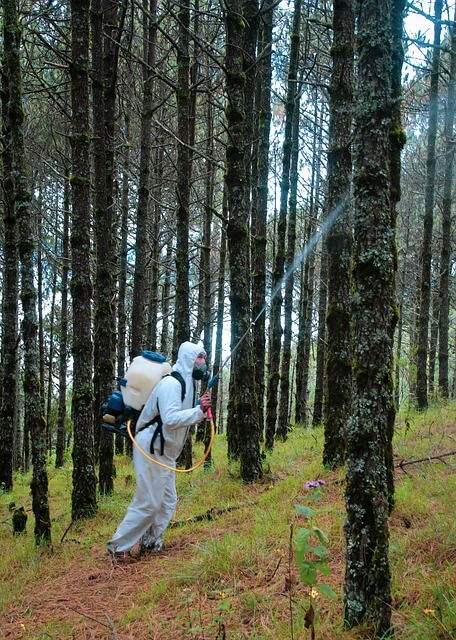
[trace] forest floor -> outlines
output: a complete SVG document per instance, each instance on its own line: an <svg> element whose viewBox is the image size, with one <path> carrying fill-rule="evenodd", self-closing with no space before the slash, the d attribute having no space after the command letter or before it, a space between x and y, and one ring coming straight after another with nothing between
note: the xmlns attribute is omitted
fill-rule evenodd
<svg viewBox="0 0 456 640"><path fill-rule="evenodd" d="M204 640L294 640L312 638L330 640L374 638L368 626L349 630L343 628L344 534L344 472L329 472L321 465L322 431L295 428L287 442L278 444L265 461L263 482L245 486L239 480L236 468L227 464L225 436L217 436L212 470L178 475L179 506L167 535L165 552L121 563L112 560L104 546L122 518L134 490L133 470L128 458L118 457L115 495L101 498L95 518L71 525L71 466L49 470L53 549L34 547L29 475L16 475L13 493L0 495L0 638L29 640L33 639ZM392 576L393 619L396 640L427 640L456 638L456 530L455 523L456 403L448 406L431 408L427 413L402 415L398 418L394 446L396 466L396 506L390 520L390 561ZM299 528L309 524L305 517L297 513L296 504L312 507L312 524L327 533L331 574L323 579L337 594L332 600L301 584L294 551ZM30 511L27 533L13 537L8 504L13 500ZM321 500L305 482L324 479ZM305 624L310 605L315 609L314 636Z"/></svg>

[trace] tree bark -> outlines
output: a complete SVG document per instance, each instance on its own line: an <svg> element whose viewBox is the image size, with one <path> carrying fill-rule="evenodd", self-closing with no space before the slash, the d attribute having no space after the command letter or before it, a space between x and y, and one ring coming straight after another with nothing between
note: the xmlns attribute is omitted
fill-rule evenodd
<svg viewBox="0 0 456 640"><path fill-rule="evenodd" d="M453 179L455 146L454 133L454 124L456 105L456 9L450 32L450 68L447 95L445 126L445 167L442 210L442 244L440 262L440 287L439 344L438 359L439 363L438 384L440 394L444 398L449 398L449 322L450 300L449 288L450 278L451 234L451 215L453 199Z"/></svg>
<svg viewBox="0 0 456 640"><path fill-rule="evenodd" d="M320 265L318 313L317 350L316 362L315 385L315 390L312 421L312 426L317 427L322 423L323 415L323 403L325 392L325 367L326 345L326 323L327 301L327 279L328 257L326 248L323 245L320 258Z"/></svg>
<svg viewBox="0 0 456 640"><path fill-rule="evenodd" d="M246 190L245 145L245 81L243 53L244 33L246 27L241 1L230 0L225 4L226 38L226 53L227 127L228 143L226 153L226 166L225 183L227 191L228 220L227 233L230 273L231 333L232 356L231 361L230 392L227 427L229 454L240 459L240 472L244 481L252 482L262 477L262 464L260 452L258 415L256 410L257 396L255 386L254 367L250 323L249 233L248 229L249 207Z"/></svg>
<svg viewBox="0 0 456 640"><path fill-rule="evenodd" d="M24 119L22 88L22 75L20 59L21 32L15 0L5 0L4 5L4 45L9 94L8 121L11 135L12 171L14 178L14 202L17 216L20 265L22 316L21 331L24 350L23 379L24 401L24 431L30 433L32 448L32 458L33 470L31 483L32 507L35 518L34 536L36 544L51 544L51 525L48 498L48 480L46 466L46 428L41 398L39 349L38 340L37 293L35 282L35 254L37 247L31 208L31 196L27 183L25 164L24 129Z"/></svg>
<svg viewBox="0 0 456 640"><path fill-rule="evenodd" d="M106 430L100 428L102 417L102 406L112 391L115 371L115 319L114 302L115 298L116 248L113 184L114 160L114 129L117 65L116 47L120 38L119 18L117 5L108 0L96 0L92 5L92 51L94 80L93 85L93 116L95 137L98 143L94 145L95 203L95 221L94 225L96 252L95 305L94 324L94 416L96 421L95 438L99 445L99 490L102 495L108 495L114 491L113 438Z"/></svg>
<svg viewBox="0 0 456 640"><path fill-rule="evenodd" d="M280 375L280 362L282 331L281 318L282 300L282 283L284 274L288 200L290 187L290 169L291 163L293 114L296 104L296 85L300 38L301 8L301 0L295 0L292 31L290 35L290 59L288 75L288 86L285 107L285 126L283 146L282 175L280 189L280 205L277 229L277 246L272 276L272 287L270 309L269 348L265 441L265 445L268 450L273 449L277 423L277 397Z"/></svg>
<svg viewBox="0 0 456 640"><path fill-rule="evenodd" d="M355 390L353 415L347 428L346 543L346 567L344 593L345 621L349 628L364 621L373 625L375 634L383 637L391 633L391 581L388 556L389 533L388 528L389 497L386 438L393 401L392 363L394 326L396 321L394 281L395 271L395 229L391 217L390 141L392 114L393 3L389 0L366 0L359 5L357 44L358 78L356 105L354 152L354 194L355 198L354 229L353 309Z"/></svg>
<svg viewBox="0 0 456 640"><path fill-rule="evenodd" d="M155 70L155 64L157 29L157 0L143 0L144 45L143 90L141 121L140 182L138 190L138 198L136 228L136 237L133 300L131 316L131 336L130 361L145 347L146 330L145 321L146 295L147 256L149 233L149 209L151 138L151 129L153 98L153 81Z"/></svg>
<svg viewBox="0 0 456 640"><path fill-rule="evenodd" d="M63 209L63 225L61 255L61 280L60 284L61 292L61 303L59 353L59 380L58 403L57 429L56 448L56 457L55 466L58 468L63 466L66 441L66 430L65 426L66 420L67 371L68 361L68 281L70 260L69 247L70 188L69 185L69 171L65 170L65 175Z"/></svg>
<svg viewBox="0 0 456 640"><path fill-rule="evenodd" d="M330 85L330 113L326 211L328 217L336 207L341 207L340 213L328 231L326 238L326 247L328 254L328 295L326 345L324 417L325 440L323 454L323 463L332 468L342 465L345 459L346 434L347 424L352 408L352 362L350 309L351 297L351 272L352 248L350 188L352 168L351 142L352 138L354 67L354 8L352 0L336 0L334 4L333 25L334 39L331 51L333 62Z"/></svg>
<svg viewBox="0 0 456 640"><path fill-rule="evenodd" d="M294 273L295 267L296 229L298 183L299 172L298 168L299 150L300 98L297 93L293 114L292 135L292 150L290 174L290 183L289 206L287 233L287 243L285 265L286 276L285 281L284 312L284 334L280 386L280 394L277 429L276 437L283 441L287 439L291 426L289 421L290 415L290 374L292 347L293 309Z"/></svg>
<svg viewBox="0 0 456 640"><path fill-rule="evenodd" d="M72 128L70 139L72 150L72 228L71 233L72 267L71 291L74 311L73 326L73 387L72 414L74 429L73 466L72 519L76 520L92 516L97 510L93 420L93 353L91 331L92 310L91 305L92 291L90 258L91 254L90 178L89 101L89 0L71 0L72 59L70 69L72 101Z"/></svg>
<svg viewBox="0 0 456 640"><path fill-rule="evenodd" d="M11 81L9 68L10 64L9 58L14 53L15 40L6 20L5 13L8 9L11 13L12 7L3 5L3 55L1 73L2 139L3 199L3 235L2 319L0 401L0 487L5 491L11 491L13 487L13 437L16 424L18 383L18 315L19 281L18 229L15 200L15 186L13 168L11 125L9 116L10 88Z"/></svg>
<svg viewBox="0 0 456 640"><path fill-rule="evenodd" d="M190 327L189 304L190 291L189 286L189 213L190 191L190 168L191 164L189 147L190 137L190 61L189 44L190 10L189 0L182 0L178 10L179 28L177 63L178 82L176 99L177 103L178 133L179 140L177 152L177 173L176 196L177 201L176 218L176 233L177 237L176 254L176 287L173 356L173 362L177 357L177 352L181 343L190 339Z"/></svg>
<svg viewBox="0 0 456 640"><path fill-rule="evenodd" d="M218 271L217 296L216 336L214 356L213 376L221 374L220 370L222 363L223 334L224 324L224 307L226 276L226 230L222 227L220 242ZM213 387L211 394L214 420L218 433L222 433L221 426L221 417L218 413L218 407L221 381L219 377L218 383ZM225 195L223 200L226 201Z"/></svg>
<svg viewBox="0 0 456 640"><path fill-rule="evenodd" d="M255 377L258 395L258 416L261 433L264 428L265 359L265 331L266 267L266 230L268 205L269 155L271 119L272 44L274 7L272 0L267 0L263 6L259 29L257 91L257 122L258 140L256 152L257 168L255 175L256 181L254 187L256 191L252 199L251 249L252 253L252 316L255 322L252 330L253 334L253 348L255 367Z"/></svg>
<svg viewBox="0 0 456 640"><path fill-rule="evenodd" d="M423 409L428 406L428 399L427 394L428 390L427 367L430 301L431 291L431 274L433 219L435 184L436 150L436 143L438 119L439 74L442 0L435 0L435 7L434 44L432 58L431 81L429 103L428 138L426 169L426 186L425 193L423 239L422 243L421 266L420 299L417 355L417 377L416 392L418 408Z"/></svg>

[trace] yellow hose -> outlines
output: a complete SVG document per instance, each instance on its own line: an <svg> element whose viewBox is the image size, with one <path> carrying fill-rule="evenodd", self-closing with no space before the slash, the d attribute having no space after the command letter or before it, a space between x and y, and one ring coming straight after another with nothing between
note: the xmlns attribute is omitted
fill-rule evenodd
<svg viewBox="0 0 456 640"><path fill-rule="evenodd" d="M171 467L160 462L151 456L147 454L137 442L133 435L131 431L131 423L130 419L127 423L127 431L131 440L132 440L133 444L137 449L145 458L154 463L164 468L172 471L176 473L188 473L193 471L200 467L204 462L207 458L212 447L215 436L215 429L213 420L211 415L210 419L211 435L210 439L209 444L203 456L200 461L189 469L178 469L174 467Z"/></svg>

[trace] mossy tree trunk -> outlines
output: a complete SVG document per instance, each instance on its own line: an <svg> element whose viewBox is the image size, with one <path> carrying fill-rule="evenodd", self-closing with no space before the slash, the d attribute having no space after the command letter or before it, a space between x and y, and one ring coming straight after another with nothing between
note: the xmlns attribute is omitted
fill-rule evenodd
<svg viewBox="0 0 456 640"><path fill-rule="evenodd" d="M428 380L428 392L431 397L435 397L435 379L436 365L437 347L439 338L438 333L439 329L440 303L439 289L435 287L431 296L431 304L429 318L429 330ZM435 267L431 271L431 278L437 279L437 274L439 271L439 265L436 259Z"/></svg>
<svg viewBox="0 0 456 640"><path fill-rule="evenodd" d="M158 336L159 285L161 272L160 254L162 245L162 237L161 222L163 218L162 203L162 194L164 158L164 149L163 136L157 131L157 148L154 149L153 172L153 183L154 203L152 204L151 229L151 237L149 253L149 290L148 297L149 301L148 310L148 347L153 351L157 351Z"/></svg>
<svg viewBox="0 0 456 640"><path fill-rule="evenodd" d="M120 378L124 377L126 366L126 336L127 322L126 299L128 264L128 243L130 176L131 126L129 105L127 105L123 115L124 127L124 135L122 155L123 160L122 169L121 201L120 208L120 225L119 266L117 304L117 375Z"/></svg>
<svg viewBox="0 0 456 640"><path fill-rule="evenodd" d="M296 376L295 413L295 422L298 424L305 424L307 420L307 377L304 366L306 346L306 336L309 289L309 262L306 258L301 264L300 275L300 294L298 306L299 311L298 315L299 319L298 324L298 337L296 349ZM309 241L310 224L307 220L304 225L305 231L302 240L303 246L301 252Z"/></svg>
<svg viewBox="0 0 456 640"><path fill-rule="evenodd" d="M265 444L268 451L273 449L277 423L278 387L279 389L281 346L282 337L281 312L283 299L282 292L282 281L284 276L288 201L290 186L290 172L292 148L293 112L296 106L297 84L297 70L299 54L301 14L301 0L295 0L292 29L290 36L290 60L288 74L288 84L285 105L285 127L282 154L282 173L280 187L280 203L277 230L276 253L274 257L274 262L272 276L272 290L270 307L269 346L266 413ZM282 429L281 437L284 438Z"/></svg>
<svg viewBox="0 0 456 640"><path fill-rule="evenodd" d="M92 84L93 137L95 142L92 147L94 175L94 228L96 265L95 269L94 296L95 304L94 321L94 432L96 459L104 459L100 466L99 481L100 494L112 492L112 473L107 476L104 469L106 448L112 443L113 437L101 428L101 406L112 388L114 370L112 360L110 369L110 359L112 352L111 322L113 293L112 282L113 269L109 265L113 257L108 254L112 230L112 221L108 228L107 223L110 216L107 204L107 179L108 147L105 116L106 112L104 82L104 49L106 45L103 36L105 25L105 8L103 0L92 0L91 8L92 66L91 74Z"/></svg>
<svg viewBox="0 0 456 640"><path fill-rule="evenodd" d="M284 302L284 333L281 369L279 405L276 437L283 441L287 439L290 428L290 375L292 348L293 314L293 295L295 280L294 272L295 268L296 229L298 184L299 172L298 168L299 150L300 98L299 93L297 92L293 114L292 131L292 149L290 173L290 186L287 234L287 243L285 259L285 270L286 276Z"/></svg>
<svg viewBox="0 0 456 640"><path fill-rule="evenodd" d="M99 441L99 491L104 495L112 493L114 488L113 436L100 427L102 416L102 406L113 389L115 372L115 308L117 259L116 220L114 189L116 90L118 67L118 54L123 28L126 6L120 8L110 0L97 0L96 13L92 7L92 24L99 24L100 38L95 40L99 33L93 33L92 46L92 56L101 49L102 55L97 65L101 87L95 92L95 82L93 103L95 135L98 143L94 145L95 155L95 224L96 260L94 334L94 408L96 441Z"/></svg>
<svg viewBox="0 0 456 640"><path fill-rule="evenodd" d="M72 109L72 130L70 136L72 151L72 173L71 182L72 218L71 239L72 261L72 275L70 287L73 301L73 385L72 414L74 431L72 513L73 520L92 516L97 510L93 420L93 352L91 330L92 311L91 304L92 293L91 270L90 164L89 111L89 16L90 0L71 0L72 59L70 68Z"/></svg>
<svg viewBox="0 0 456 640"><path fill-rule="evenodd" d="M240 0L229 0L225 5L226 43L227 137L225 186L227 191L228 220L227 237L229 253L231 320L231 345L232 351L230 385L230 395L227 424L229 455L240 459L241 476L245 482L253 482L262 476L262 465L259 443L259 430L252 344L250 328L249 217L249 204L246 189L245 145L245 81L243 47L246 25Z"/></svg>
<svg viewBox="0 0 456 640"><path fill-rule="evenodd" d="M352 366L350 310L351 284L352 237L350 216L351 200L349 196L352 170L352 157L351 153L354 70L354 11L353 0L335 0L333 7L333 45L331 49L333 64L330 83L330 112L326 210L327 216L343 203L340 213L328 231L325 242L328 255L328 294L326 344L324 415L324 429L325 435L323 461L325 465L334 468L343 464L345 459L346 429L352 406Z"/></svg>
<svg viewBox="0 0 456 640"><path fill-rule="evenodd" d="M217 304L216 327L216 334L214 356L213 375L219 374L222 362L224 315L225 306L224 303L225 296L226 274L227 245L225 228L222 226L220 242L217 289ZM221 417L218 413L218 398L221 396L220 389L221 382L219 378L218 382L212 389L211 395L212 399L212 407L214 420L218 433L222 432ZM224 210L226 207L226 197L224 194Z"/></svg>
<svg viewBox="0 0 456 640"><path fill-rule="evenodd" d="M315 100L313 118L315 124L312 145L312 162L309 199L307 219L304 223L305 231L302 243L302 256L303 268L301 274L301 288L299 304L299 319L298 338L296 352L296 386L295 419L297 423L308 424L309 376L309 368L312 334L312 323L314 296L315 254L312 248L308 250L315 231L318 214L318 194L320 186L321 172L321 161L323 109L318 122L318 104Z"/></svg>
<svg viewBox="0 0 456 640"><path fill-rule="evenodd" d="M7 113L7 120L10 133L12 174L14 178L14 202L18 227L18 245L20 261L20 294L22 306L21 332L24 349L23 380L24 400L24 431L30 433L32 448L32 458L33 470L31 483L32 507L35 518L34 532L36 544L51 543L51 525L48 498L48 482L46 466L46 428L41 398L40 373L40 363L38 337L37 292L35 281L35 255L37 244L34 229L36 222L32 219L31 195L28 187L25 166L24 119L20 57L21 32L15 0L5 0L3 5L4 31L4 52L9 98Z"/></svg>
<svg viewBox="0 0 456 640"><path fill-rule="evenodd" d="M190 339L189 291L189 213L190 191L190 168L191 164L189 144L190 138L190 54L189 49L190 5L189 0L184 0L180 3L178 12L179 26L179 34L177 48L177 88L176 92L178 127L177 172L176 197L177 201L176 218L176 233L177 237L176 252L176 286L173 355L173 362L177 357L177 353L180 343Z"/></svg>
<svg viewBox="0 0 456 640"><path fill-rule="evenodd" d="M11 13L11 8L3 4L3 56L1 70L1 97L2 119L1 159L3 173L2 177L3 252L1 365L0 376L0 486L2 490L11 491L13 487L13 436L16 423L18 380L18 308L19 288L18 229L16 212L11 133L11 125L9 115L10 94L9 57L14 54L15 36L8 24L5 13L8 9Z"/></svg>
<svg viewBox="0 0 456 640"><path fill-rule="evenodd" d="M421 254L420 302L418 324L417 368L416 396L418 408L423 409L428 406L428 384L427 367L431 286L432 241L433 229L433 216L435 185L436 157L436 144L438 120L439 75L442 4L442 0L435 0L434 45L432 55L432 62L429 105L428 132L427 139L426 178L423 235Z"/></svg>
<svg viewBox="0 0 456 640"><path fill-rule="evenodd" d="M192 159L191 147L193 127L192 118L192 105L193 93L190 88L190 0L182 0L179 6L178 17L177 68L177 86L176 93L177 113L178 143L176 164L177 170L176 195L177 204L176 215L176 285L173 345L173 360L177 360L177 352L181 343L190 339L190 289L189 282L190 264L189 249L191 173ZM192 445L191 432L189 432L183 449L177 461L178 465L188 468L192 467Z"/></svg>
<svg viewBox="0 0 456 640"><path fill-rule="evenodd" d="M124 378L126 366L126 339L127 315L126 308L128 241L129 203L130 181L130 121L129 104L125 111L122 115L124 124L124 134L122 154L123 161L122 166L122 176L120 202L119 246L118 250L119 268L117 279L117 339L116 346L117 378ZM120 454L124 453L125 438L115 435L115 453Z"/></svg>
<svg viewBox="0 0 456 640"><path fill-rule="evenodd" d="M442 209L442 243L440 263L440 288L439 346L438 357L439 364L438 385L440 394L445 398L449 398L449 317L450 297L449 293L450 271L451 241L451 215L453 199L453 179L455 146L454 133L454 124L456 104L456 8L450 32L450 69L447 93L445 127L445 168Z"/></svg>
<svg viewBox="0 0 456 640"><path fill-rule="evenodd" d="M173 360L177 360L177 352L181 343L190 339L190 293L189 278L190 268L189 245L190 215L190 192L192 155L190 149L193 128L191 119L192 111L192 93L190 89L190 0L182 0L179 6L178 17L177 70L177 84L176 95L177 111L178 143L176 164L177 168L176 197L177 202L176 217L176 282L175 313L173 343ZM178 465L188 468L192 467L192 445L191 432L189 432L183 449L177 461Z"/></svg>
<svg viewBox="0 0 456 640"><path fill-rule="evenodd" d="M162 317L162 326L160 344L160 351L164 356L168 357L170 348L169 331L170 324L169 317L170 307L171 273L170 266L172 261L173 245L173 240L171 235L169 234L166 246L166 255L164 269L165 270L161 301Z"/></svg>
<svg viewBox="0 0 456 640"><path fill-rule="evenodd" d="M359 7L357 41L358 81L356 97L354 152L354 259L353 280L354 372L355 378L353 415L347 427L346 542L346 566L344 596L345 622L350 627L365 622L372 626L374 635L385 637L391 633L391 582L388 554L389 540L388 517L389 512L388 459L387 438L391 411L394 406L392 377L393 333L396 321L395 296L395 227L391 215L390 133L393 116L392 87L394 35L393 31L394 7L392 0L365 0Z"/></svg>
<svg viewBox="0 0 456 640"><path fill-rule="evenodd" d="M401 153L406 141L402 120L402 70L404 58L403 39L403 31L405 0L393 0L391 21L392 29L392 61L391 84L391 121L389 137L390 148L389 152L390 186L391 226L395 238L397 221L397 206L401 197ZM385 453L389 511L391 512L394 506L394 470L393 441L396 412L395 392L394 395L394 402L389 403L388 426L385 436ZM398 264L396 241L392 247L393 255L393 268L394 288L396 291L396 279ZM391 329L391 340L393 341L399 314L396 295L395 317Z"/></svg>
<svg viewBox="0 0 456 640"><path fill-rule="evenodd" d="M253 187L256 191L252 196L251 250L252 256L252 316L256 322L253 328L253 346L256 382L258 394L258 412L260 428L263 432L264 423L265 361L265 322L266 316L264 309L266 294L266 227L268 202L269 157L271 118L272 39L274 9L272 0L267 0L264 4L260 20L258 49L259 53L257 81L257 123L258 141L256 147L256 158L257 168L255 174L255 182Z"/></svg>
<svg viewBox="0 0 456 640"><path fill-rule="evenodd" d="M325 390L325 373L326 341L326 322L327 300L327 283L328 257L326 249L324 245L321 250L320 263L319 288L318 299L318 318L317 347L314 400L312 422L312 426L317 427L322 423L323 415L323 405Z"/></svg>
<svg viewBox="0 0 456 640"><path fill-rule="evenodd" d="M60 324L59 331L60 335L59 344L59 382L58 405L56 449L56 455L55 464L56 468L63 466L66 441L66 430L65 426L67 413L66 408L67 382L68 352L68 286L70 255L69 248L69 212L70 202L69 171L66 169L65 176L63 210L63 222L61 252L61 278L60 282L61 296L61 303Z"/></svg>
<svg viewBox="0 0 456 640"><path fill-rule="evenodd" d="M146 320L147 316L145 310L147 305L146 296L146 287L149 234L149 212L151 145L151 131L153 108L153 82L155 71L155 65L157 30L157 0L151 0L144 6L143 17L144 47L143 52L143 93L142 97L140 159L138 196L136 228L134 280L132 310L131 315L131 335L130 360L137 356L144 347L147 334Z"/></svg>

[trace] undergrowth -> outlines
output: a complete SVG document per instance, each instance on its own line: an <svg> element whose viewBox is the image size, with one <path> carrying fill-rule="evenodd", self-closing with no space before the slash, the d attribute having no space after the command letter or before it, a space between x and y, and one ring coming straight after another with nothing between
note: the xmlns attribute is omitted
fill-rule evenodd
<svg viewBox="0 0 456 640"><path fill-rule="evenodd" d="M259 484L242 485L235 465L227 465L225 436L216 436L213 468L176 477L180 501L173 522L166 535L166 552L126 565L113 564L104 547L121 520L134 491L132 464L126 457L116 458L115 494L100 498L98 512L93 519L71 524L71 465L58 470L49 465L49 488L53 544L52 549L34 547L29 475L16 474L13 493L0 494L0 637L30 640L82 638L226 640L293 640L309 638L336 640L372 638L367 626L349 630L343 628L344 534L344 471L330 472L321 465L323 434L321 428L311 431L296 427L286 443L278 443L264 462L265 476ZM455 570L456 551L454 455L444 455L456 451L456 404L398 416L394 444L396 466L396 505L390 520L390 550L395 637L401 640L451 639L456 637ZM10 502L24 506L30 517L25 535L12 536ZM308 483L321 479L321 493L315 502L315 487ZM307 535L303 531L316 532L315 543Z"/></svg>

